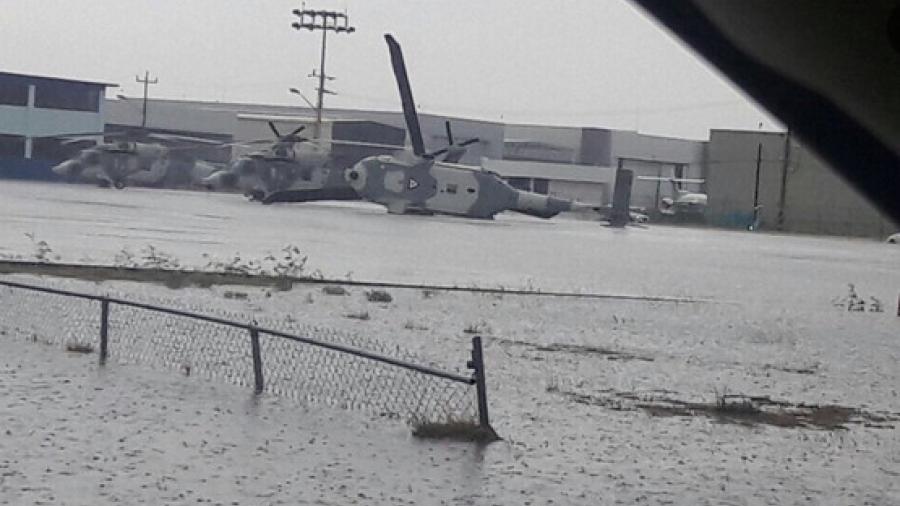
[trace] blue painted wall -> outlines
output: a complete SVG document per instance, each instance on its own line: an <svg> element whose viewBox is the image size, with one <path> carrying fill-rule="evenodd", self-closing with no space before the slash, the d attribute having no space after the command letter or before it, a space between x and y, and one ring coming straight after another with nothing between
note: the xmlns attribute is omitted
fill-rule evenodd
<svg viewBox="0 0 900 506"><path fill-rule="evenodd" d="M47 160L28 159L13 157L0 156L0 179L18 179L48 181L62 181L61 177L52 172L51 168L58 162Z"/></svg>

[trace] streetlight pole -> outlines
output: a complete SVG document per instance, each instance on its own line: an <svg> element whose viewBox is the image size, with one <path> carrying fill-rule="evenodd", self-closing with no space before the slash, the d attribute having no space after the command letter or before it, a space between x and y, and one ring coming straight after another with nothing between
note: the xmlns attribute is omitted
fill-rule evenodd
<svg viewBox="0 0 900 506"><path fill-rule="evenodd" d="M333 77L327 76L325 72L325 61L327 38L327 32L332 31L336 33L353 33L356 29L350 25L347 14L333 11L316 10L306 9L305 5L300 9L295 9L291 12L300 18L300 22L294 22L291 26L297 30L305 29L310 31L321 30L322 36L320 67L318 73L314 70L310 77L317 77L318 81L315 130L314 134L317 139L321 134L322 117L325 93L335 94L325 89L325 79L333 80Z"/></svg>

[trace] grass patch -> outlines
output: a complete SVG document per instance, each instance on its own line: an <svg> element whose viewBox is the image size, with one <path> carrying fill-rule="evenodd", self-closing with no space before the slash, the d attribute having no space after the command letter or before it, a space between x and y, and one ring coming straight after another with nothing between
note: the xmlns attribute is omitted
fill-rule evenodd
<svg viewBox="0 0 900 506"><path fill-rule="evenodd" d="M501 439L491 427L481 427L478 423L473 420L450 420L442 422L414 422L412 436L423 439L434 439L466 442L489 443L497 441Z"/></svg>
<svg viewBox="0 0 900 506"><path fill-rule="evenodd" d="M484 321L479 323L470 323L463 329L463 333L472 335L479 334L490 334L491 330L489 326Z"/></svg>
<svg viewBox="0 0 900 506"><path fill-rule="evenodd" d="M86 354L93 353L94 349L92 345L88 344L76 343L66 343L66 351L74 353L79 353Z"/></svg>
<svg viewBox="0 0 900 506"><path fill-rule="evenodd" d="M370 316L367 310L362 312L350 313L344 315L346 318L359 320L366 321L370 320Z"/></svg>
<svg viewBox="0 0 900 506"><path fill-rule="evenodd" d="M654 361L654 357L645 356L623 351L595 346L557 343L535 346L535 350L543 352L562 352L583 355L594 354L604 356L611 360L635 360L651 362Z"/></svg>
<svg viewBox="0 0 900 506"><path fill-rule="evenodd" d="M344 287L335 285L328 285L322 288L322 292L327 295L336 296L345 296L350 294Z"/></svg>
<svg viewBox="0 0 900 506"><path fill-rule="evenodd" d="M369 302L382 303L389 303L393 301L392 296L387 292L383 290L372 290L366 292L366 297Z"/></svg>
<svg viewBox="0 0 900 506"><path fill-rule="evenodd" d="M716 392L715 403L690 402L664 396L607 390L601 395L594 395L562 391L554 384L549 384L545 390L549 393L562 395L575 403L598 406L617 411L641 410L654 417L684 417L691 418L706 417L718 423L736 424L749 427L762 425L775 427L823 430L846 430L851 423L868 427L894 429L893 422L900 421L900 413L875 413L847 406L806 404L774 399L764 396L736 395Z"/></svg>
<svg viewBox="0 0 900 506"><path fill-rule="evenodd" d="M754 403L752 399L742 396L730 396L724 393L716 396L716 403L710 408L713 412L726 415L732 415L743 416L756 415L761 412L760 408Z"/></svg>
<svg viewBox="0 0 900 506"><path fill-rule="evenodd" d="M408 330L426 331L429 330L428 327L417 323L412 320L407 320L404 325L404 328Z"/></svg>

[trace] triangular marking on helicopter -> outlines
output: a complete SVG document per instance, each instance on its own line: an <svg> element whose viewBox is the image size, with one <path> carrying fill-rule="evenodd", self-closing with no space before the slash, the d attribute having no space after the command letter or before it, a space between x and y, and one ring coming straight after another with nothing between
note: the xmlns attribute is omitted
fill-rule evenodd
<svg viewBox="0 0 900 506"><path fill-rule="evenodd" d="M408 189L412 190L418 188L419 184L415 179L411 178L408 181Z"/></svg>

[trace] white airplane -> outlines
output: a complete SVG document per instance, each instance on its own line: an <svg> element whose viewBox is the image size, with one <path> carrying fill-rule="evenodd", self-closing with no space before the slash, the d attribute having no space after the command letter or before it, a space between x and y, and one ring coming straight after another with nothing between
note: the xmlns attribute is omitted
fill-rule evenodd
<svg viewBox="0 0 900 506"><path fill-rule="evenodd" d="M706 193L690 192L681 188L678 184L702 184L706 181L703 179L694 179L667 177L640 176L636 179L643 181L663 181L671 183L674 197L665 197L660 200L659 205L659 210L661 214L671 216L680 215L702 215L708 203L708 197Z"/></svg>

